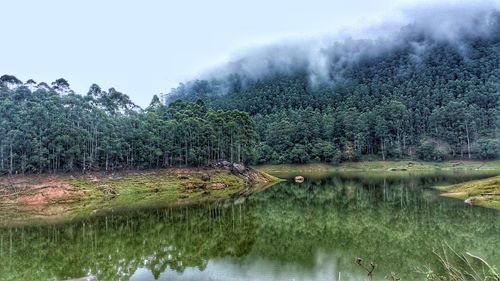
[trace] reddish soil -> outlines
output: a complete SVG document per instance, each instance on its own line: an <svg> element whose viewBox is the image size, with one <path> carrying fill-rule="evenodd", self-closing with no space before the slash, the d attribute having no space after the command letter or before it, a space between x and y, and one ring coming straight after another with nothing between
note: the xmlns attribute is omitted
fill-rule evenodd
<svg viewBox="0 0 500 281"><path fill-rule="evenodd" d="M13 177L0 178L0 202L5 203L19 203L23 205L43 205L58 202L72 202L84 193L70 184L65 180L56 176L44 176L40 177L34 176L15 176Z"/></svg>

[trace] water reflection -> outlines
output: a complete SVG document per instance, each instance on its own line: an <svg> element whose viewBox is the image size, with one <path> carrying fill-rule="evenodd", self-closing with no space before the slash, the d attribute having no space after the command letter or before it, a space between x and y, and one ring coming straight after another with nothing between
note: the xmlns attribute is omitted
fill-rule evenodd
<svg viewBox="0 0 500 281"><path fill-rule="evenodd" d="M281 183L251 197L242 204L211 204L170 209L137 210L57 225L4 228L0 229L0 280L51 280L60 280L94 274L101 280L336 280L340 274L343 280L359 280L363 273L353 262L355 257L361 256L378 264L376 278L381 278L394 270L405 280L423 279L414 269L434 263L432 251L446 242L458 250L471 252L483 256L493 263L499 262L500 232L500 212L483 208L466 206L460 201L440 197L429 187L477 178L483 175L444 175L378 176L358 174L333 174L326 177L308 178L301 185L290 182Z"/></svg>
<svg viewBox="0 0 500 281"><path fill-rule="evenodd" d="M315 265L313 271L298 264L282 264L274 261L261 258L247 257L241 259L233 258L229 258L215 259L210 261L206 269L202 271L196 268L187 269L182 273L169 269L164 272L156 280L148 269L142 268L138 269L131 278L130 281L177 280L240 280L263 281L288 280L332 280L334 276L338 276L338 272L336 263L339 258L329 253L315 253ZM354 276L360 281L363 277L360 273Z"/></svg>

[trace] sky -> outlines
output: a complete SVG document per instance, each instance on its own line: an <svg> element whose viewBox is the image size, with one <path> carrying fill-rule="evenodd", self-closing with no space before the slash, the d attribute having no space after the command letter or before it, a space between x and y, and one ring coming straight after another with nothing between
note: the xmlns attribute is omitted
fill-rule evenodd
<svg viewBox="0 0 500 281"><path fill-rule="evenodd" d="M105 89L114 88L130 96L135 103L143 107L147 106L154 94L167 93L181 82L194 78L205 71L223 64L242 51L284 40L294 40L334 34L355 34L370 26L387 27L404 21L404 10L417 5L430 5L434 1L424 0L302 0L256 0L248 1L226 0L143 0L139 1L117 0L81 0L77 1L57 0L18 0L14 1L0 0L0 24L2 31L0 46L0 75L11 74L23 81L30 79L50 83L61 77L66 79L77 93L85 94L93 82ZM500 0L491 0L497 4Z"/></svg>

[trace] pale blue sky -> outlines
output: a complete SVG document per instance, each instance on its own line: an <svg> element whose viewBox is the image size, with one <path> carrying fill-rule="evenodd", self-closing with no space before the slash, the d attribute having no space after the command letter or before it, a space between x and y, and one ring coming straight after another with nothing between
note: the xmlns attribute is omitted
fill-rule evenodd
<svg viewBox="0 0 500 281"><path fill-rule="evenodd" d="M191 0L167 1L143 0L139 1L97 0L76 1L58 0L18 0L14 1L0 0L0 24L2 28L0 74L12 74L24 81L31 78L38 82L44 81L49 83L60 77L66 78L77 93L85 93L93 82L106 89L112 86L130 96L134 102L142 106L148 105L153 94L162 92L167 93L171 88L201 72L223 63L242 50L286 39L294 39L332 34L373 24L397 20L401 17L401 9L425 1L395 0L307 0L302 1L284 0L255 0L249 1L221 0L199 1Z"/></svg>

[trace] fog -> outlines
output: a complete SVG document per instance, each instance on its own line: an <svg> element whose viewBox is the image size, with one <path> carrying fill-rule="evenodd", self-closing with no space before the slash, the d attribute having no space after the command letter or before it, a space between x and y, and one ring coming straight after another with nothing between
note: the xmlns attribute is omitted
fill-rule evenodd
<svg viewBox="0 0 500 281"><path fill-rule="evenodd" d="M402 18L385 21L377 25L369 26L355 31L304 39L298 38L280 41L273 44L246 49L235 54L228 62L208 70L193 79L225 81L236 74L241 78L243 86L249 82L264 79L271 75L291 75L297 73L306 73L312 86L322 83L340 80L345 69L363 59L373 58L387 53L396 48L405 48L409 49L414 62L419 63L421 54L434 44L446 42L464 56L467 56L467 40L479 37L483 38L500 34L500 17L499 6L493 2L480 2L479 4L469 3L415 6L404 9ZM186 82L188 87L193 82ZM222 94L226 88L222 87Z"/></svg>

